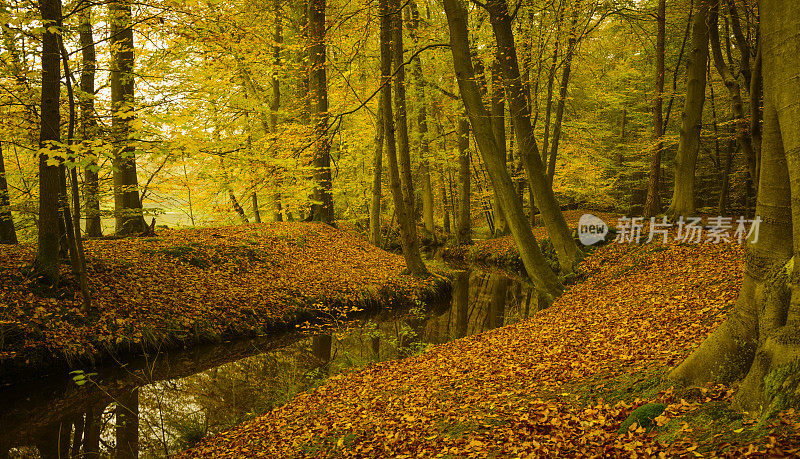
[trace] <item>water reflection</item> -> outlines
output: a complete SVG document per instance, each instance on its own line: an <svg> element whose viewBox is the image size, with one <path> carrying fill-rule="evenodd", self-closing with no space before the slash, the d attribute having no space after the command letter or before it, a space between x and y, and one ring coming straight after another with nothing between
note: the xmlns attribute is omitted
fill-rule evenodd
<svg viewBox="0 0 800 459"><path fill-rule="evenodd" d="M284 403L300 392L321 384L329 376L350 368L362 367L372 362L406 357L423 351L428 345L441 343L519 321L538 310L538 296L531 286L512 274L471 269L457 272L454 278L452 297L447 303L404 311L383 311L375 315L328 328L270 338L219 344L181 352L160 353L155 357L138 359L125 365L98 369L89 383L79 386L70 380L44 381L38 384L4 388L0 400L0 457L31 457L54 458L81 457L164 457L190 446L202 438L243 422Z"/></svg>

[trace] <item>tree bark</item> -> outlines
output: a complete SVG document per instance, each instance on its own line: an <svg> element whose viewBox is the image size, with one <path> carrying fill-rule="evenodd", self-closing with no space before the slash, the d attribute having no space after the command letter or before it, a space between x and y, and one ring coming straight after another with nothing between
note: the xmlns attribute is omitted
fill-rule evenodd
<svg viewBox="0 0 800 459"><path fill-rule="evenodd" d="M325 43L326 33L325 17L326 13L326 0L309 0L308 7L308 28L309 72L309 93L314 110L313 115L315 141L314 156L313 160L315 185L313 197L316 203L312 207L312 220L333 224L334 219L334 207L332 193L332 177L330 159L330 141L328 137L328 102L326 68L326 47Z"/></svg>
<svg viewBox="0 0 800 459"><path fill-rule="evenodd" d="M762 409L762 415L771 415L777 410L800 406L800 400L792 392L796 386L800 371L797 363L800 358L800 271L793 264L800 254L800 181L800 105L786 102L800 100L800 86L796 83L800 72L800 4L783 2L779 0L762 0L760 7L764 94L763 153L756 214L764 221L757 241L749 241L744 278L738 299L725 321L689 357L669 374L673 379L690 384L702 384L709 381L730 382L744 377L735 398L736 405L747 410Z"/></svg>
<svg viewBox="0 0 800 459"><path fill-rule="evenodd" d="M751 179L757 187L758 179L756 173L756 164L755 155L749 131L748 120L745 118L740 86L730 66L725 62L722 51L718 27L719 0L716 0L711 8L709 16L709 38L714 66L722 79L728 91L731 102L731 116L734 122L737 142L744 153ZM750 52L743 49L742 54L746 55ZM742 61L743 67L746 62Z"/></svg>
<svg viewBox="0 0 800 459"><path fill-rule="evenodd" d="M97 65L92 25L91 6L87 4L80 14L79 32L82 60L79 101L81 112L81 137L91 162L84 169L85 178L84 187L85 215L85 229L87 237L102 237L102 232L99 199L99 192L97 156L91 151L89 142L95 139L98 134L98 124L95 115L94 99L95 89L95 78Z"/></svg>
<svg viewBox="0 0 800 459"><path fill-rule="evenodd" d="M564 289L544 258L523 211L521 203L503 162L492 130L490 116L483 104L480 91L475 81L475 74L468 47L467 16L462 0L443 0L450 33L450 47L462 99L475 134L475 138L487 168L493 187L497 190L500 203L528 274L539 289L552 297L558 296ZM540 178L545 181L540 168Z"/></svg>
<svg viewBox="0 0 800 459"><path fill-rule="evenodd" d="M41 117L39 144L39 216L38 245L35 266L35 271L42 285L56 287L59 280L60 219L59 204L60 187L59 172L60 162L56 156L50 157L45 151L57 152L60 139L60 85L61 73L60 50L57 32L52 31L52 27L57 27L61 19L61 0L39 0L43 23L46 29L42 36L42 62Z"/></svg>
<svg viewBox="0 0 800 459"><path fill-rule="evenodd" d="M142 233L146 228L139 197L137 171L134 146L131 140L132 131L131 125L134 115L134 48L132 20L131 0L113 0L109 5L109 10L111 26L109 44L112 54L110 76L112 107L112 129L114 140L113 174L115 210L116 233L122 235Z"/></svg>
<svg viewBox="0 0 800 459"><path fill-rule="evenodd" d="M458 205L456 219L456 242L460 245L472 244L471 231L471 176L470 165L469 144L470 126L468 120L463 117L458 121L458 160L459 168L457 190L458 188Z"/></svg>
<svg viewBox="0 0 800 459"><path fill-rule="evenodd" d="M502 72L499 61L500 56L496 54L491 66L491 110L492 128L503 160L506 165L508 164L505 118L505 101L504 90L502 84ZM495 237L509 234L507 222L499 205L499 200L496 193L494 194L493 209L495 233Z"/></svg>
<svg viewBox="0 0 800 459"><path fill-rule="evenodd" d="M705 98L706 74L708 55L709 31L708 24L710 0L701 0L693 17L691 50L687 60L687 83L686 98L683 111L678 150L676 157L674 190L668 214L674 217L683 216L693 216L695 211L694 190L696 162L700 146L700 136L702 125L702 115Z"/></svg>
<svg viewBox="0 0 800 459"><path fill-rule="evenodd" d="M559 260L561 271L567 273L574 271L576 264L582 257L582 252L573 238L553 193L552 187L546 178L531 123L530 109L521 83L515 46L506 0L488 0L487 5L498 48L501 55L499 60L503 69L504 84L511 111L516 139L531 189L541 213L548 235L554 246Z"/></svg>
<svg viewBox="0 0 800 459"><path fill-rule="evenodd" d="M416 87L417 111L417 126L420 161L420 177L422 192L422 214L425 230L435 237L433 211L434 201L429 162L430 151L428 135L427 104L424 79L421 59L418 54L412 61L412 73ZM409 5L411 16L409 24L409 33L416 48L418 45L419 13L416 2L412 0Z"/></svg>
<svg viewBox="0 0 800 459"><path fill-rule="evenodd" d="M377 247L381 247L381 222L382 178L383 169L382 164L384 138L383 101L383 93L379 97L376 121L376 127L375 146L373 158L373 174L372 193L370 209L370 242Z"/></svg>
<svg viewBox="0 0 800 459"><path fill-rule="evenodd" d="M422 259L420 253L415 224L405 202L401 186L396 142L392 101L392 89L391 85L392 73L392 46L397 43L392 41L393 31L393 21L391 12L394 11L390 5L390 0L380 0L380 32L382 100L386 157L389 170L390 185L392 193L396 215L400 231L400 240L407 267L411 274L418 277L428 277L428 272Z"/></svg>
<svg viewBox="0 0 800 459"><path fill-rule="evenodd" d="M411 171L411 165L407 118L407 110L406 101L403 38L402 39L403 23L400 0L390 0L390 5L392 24L392 57L394 76L392 80L394 92L395 123L397 146L398 161L403 199L408 213L413 217L415 213L413 181Z"/></svg>
<svg viewBox="0 0 800 459"><path fill-rule="evenodd" d="M2 148L2 144L0 141L0 244L17 244L18 242L12 214L10 206L10 199L9 195Z"/></svg>
<svg viewBox="0 0 800 459"><path fill-rule="evenodd" d="M665 50L666 28L666 0L659 0L656 20L657 24L656 63L656 76L655 93L653 107L654 149L652 153L648 183L648 189L644 212L644 218L653 217L661 211L661 205L660 187L661 155L664 147L663 138L663 102L665 79Z"/></svg>
<svg viewBox="0 0 800 459"><path fill-rule="evenodd" d="M559 90L559 97L553 129L553 140L550 148L549 159L547 163L547 174L548 182L552 187L555 171L555 166L558 148L560 140L564 113L571 70L571 66L577 39L577 31L578 9L575 7L570 28L567 48L562 70L562 75Z"/></svg>

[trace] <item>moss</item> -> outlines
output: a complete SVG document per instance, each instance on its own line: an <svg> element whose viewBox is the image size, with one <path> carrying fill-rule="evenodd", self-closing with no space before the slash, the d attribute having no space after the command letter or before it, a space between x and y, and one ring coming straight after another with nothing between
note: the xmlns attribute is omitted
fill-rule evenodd
<svg viewBox="0 0 800 459"><path fill-rule="evenodd" d="M780 366L770 371L764 379L764 386L765 394L769 403L768 407L762 412L762 420L769 418L778 412L791 408L800 409L800 359Z"/></svg>
<svg viewBox="0 0 800 459"><path fill-rule="evenodd" d="M659 403L649 403L635 409L621 425L618 430L618 434L623 434L627 432L631 426L635 423L649 431L653 425L654 419L663 413L666 408L666 405Z"/></svg>

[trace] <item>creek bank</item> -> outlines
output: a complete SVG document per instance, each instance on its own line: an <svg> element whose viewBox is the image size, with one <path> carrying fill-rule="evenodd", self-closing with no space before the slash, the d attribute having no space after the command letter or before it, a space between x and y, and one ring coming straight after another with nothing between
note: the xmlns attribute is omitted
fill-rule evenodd
<svg viewBox="0 0 800 459"><path fill-rule="evenodd" d="M648 455L686 456L698 449L733 455L751 452L788 451L800 445L800 436L779 426L721 422L701 436L681 426L692 408L709 410L726 401L727 388L701 389L693 399L653 379L678 363L721 323L735 300L742 275L743 247L731 244L668 244L640 245L609 244L597 249L579 265L587 280L569 287L550 307L521 322L432 347L421 354L405 359L375 363L362 370L333 376L323 386L307 392L249 422L205 440L178 457L419 457L554 456L629 456L636 452ZM657 429L636 429L620 435L617 429L638 406L661 402L667 409L656 419ZM797 417L787 414L776 421L797 423Z"/></svg>
<svg viewBox="0 0 800 459"><path fill-rule="evenodd" d="M100 359L160 349L187 347L203 343L275 333L293 328L296 324L378 307L401 307L434 300L449 293L450 283L442 271L424 280L400 274L405 267L402 257L378 249L350 234L322 224L286 222L183 230L164 230L152 237L86 241L87 268L92 292L92 309L87 313L80 312L81 296L66 267L62 268L64 280L53 298L32 294L32 281L23 275L36 255L32 245L0 246L0 382L12 381L78 365L91 365Z"/></svg>

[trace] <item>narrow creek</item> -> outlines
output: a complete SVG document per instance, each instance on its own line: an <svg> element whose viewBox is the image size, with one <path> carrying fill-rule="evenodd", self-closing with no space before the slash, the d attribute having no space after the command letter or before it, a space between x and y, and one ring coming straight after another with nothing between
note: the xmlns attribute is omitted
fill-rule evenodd
<svg viewBox="0 0 800 459"><path fill-rule="evenodd" d="M134 457L165 457L190 446L200 439L239 424L286 402L298 393L322 384L327 377L347 369L363 367L371 362L403 358L423 351L427 346L445 342L523 320L538 310L537 292L516 274L476 267L467 267L455 274L452 297L438 304L402 311L377 311L370 316L331 325L325 329L306 330L281 336L203 346L190 350L158 353L113 366L89 369L85 373L46 378L40 381L4 387L0 395L0 457ZM119 446L126 451L114 452Z"/></svg>

